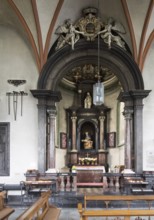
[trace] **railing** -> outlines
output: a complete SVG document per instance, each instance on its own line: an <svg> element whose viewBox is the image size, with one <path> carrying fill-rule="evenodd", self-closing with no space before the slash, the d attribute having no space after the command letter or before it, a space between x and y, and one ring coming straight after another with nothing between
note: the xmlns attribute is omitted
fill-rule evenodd
<svg viewBox="0 0 154 220"><path fill-rule="evenodd" d="M103 188L113 188L119 190L119 189L126 194L130 194L133 187L137 188L142 187L148 189L147 192L150 192L151 189L153 193L154 178L154 174L143 174L145 173L139 174L131 174L113 173L102 173L103 184ZM76 173L68 172L64 172L62 173L47 173L39 174L39 177L37 177L37 180L41 179L55 180L56 182L56 191L76 191L77 189L77 175ZM30 175L29 175L25 177L29 179L27 180L30 180ZM32 178L34 179L34 175Z"/></svg>

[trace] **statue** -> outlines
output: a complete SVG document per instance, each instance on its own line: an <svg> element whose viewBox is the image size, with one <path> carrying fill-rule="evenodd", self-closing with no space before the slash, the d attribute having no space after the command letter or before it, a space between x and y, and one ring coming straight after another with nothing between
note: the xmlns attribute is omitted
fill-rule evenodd
<svg viewBox="0 0 154 220"><path fill-rule="evenodd" d="M84 101L84 108L91 108L92 102L92 98L89 92L87 92L87 95Z"/></svg>
<svg viewBox="0 0 154 220"><path fill-rule="evenodd" d="M92 149L93 147L93 141L92 141L90 136L88 132L85 132L85 139L82 140L83 143L84 141L84 149Z"/></svg>
<svg viewBox="0 0 154 220"><path fill-rule="evenodd" d="M72 50L74 50L74 46L76 42L80 39L80 35L78 34L85 34L81 31L78 31L72 23L70 19L67 19L64 24L64 25L59 26L57 29L55 33L58 34L60 34L60 39L57 45L56 49L58 49L62 48L65 44L66 43L70 44L72 46Z"/></svg>
<svg viewBox="0 0 154 220"><path fill-rule="evenodd" d="M100 33L101 38L105 40L103 41L108 44L109 50L111 47L111 43L114 42L119 46L123 48L124 50L125 48L124 42L123 42L121 37L117 35L114 35L113 32L114 31L118 33L124 34L126 33L123 27L120 23L114 21L113 18L110 17L108 20L107 24L105 25L104 29L98 32L98 36Z"/></svg>

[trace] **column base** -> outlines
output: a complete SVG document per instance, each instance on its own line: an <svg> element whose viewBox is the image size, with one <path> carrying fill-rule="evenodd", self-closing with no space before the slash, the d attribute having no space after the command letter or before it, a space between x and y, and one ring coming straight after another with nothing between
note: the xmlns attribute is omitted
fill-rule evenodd
<svg viewBox="0 0 154 220"><path fill-rule="evenodd" d="M77 150L76 149L72 149L71 152L77 152Z"/></svg>
<svg viewBox="0 0 154 220"><path fill-rule="evenodd" d="M108 150L103 149L99 149L98 152L108 152Z"/></svg>

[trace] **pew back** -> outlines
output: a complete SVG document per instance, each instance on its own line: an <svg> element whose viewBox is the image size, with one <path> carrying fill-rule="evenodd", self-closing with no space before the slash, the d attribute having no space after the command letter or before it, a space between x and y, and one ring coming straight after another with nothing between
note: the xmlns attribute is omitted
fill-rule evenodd
<svg viewBox="0 0 154 220"><path fill-rule="evenodd" d="M6 193L7 192L3 191L1 192L0 193L0 219L3 220L4 218L4 220L8 218L14 211L14 209L5 205L5 201Z"/></svg>
<svg viewBox="0 0 154 220"><path fill-rule="evenodd" d="M6 193L7 192L4 191L0 192L0 209L1 211L4 207L4 201Z"/></svg>
<svg viewBox="0 0 154 220"><path fill-rule="evenodd" d="M154 200L154 195L85 195L84 198L84 207L86 210L87 206L87 202L90 201L103 201L105 204L107 209L110 202L111 203L113 201L122 201L126 203L129 209L130 207L130 205L132 201L146 201L150 210L152 203Z"/></svg>
<svg viewBox="0 0 154 220"><path fill-rule="evenodd" d="M154 195L141 195L143 196L137 195L138 196L132 195L85 195L84 198L84 205L83 207L82 203L78 203L78 209L80 216L80 220L88 220L88 217L104 217L102 216L110 217L112 216L116 217L123 216L125 220L129 220L131 216L154 216L154 211L152 208L151 210L152 204L152 203L154 200ZM91 208L89 209L88 205L88 201L101 201L105 203L105 209L96 209ZM109 207L109 203L113 201L122 201L126 203L126 208L124 209L112 209L112 212L111 209ZM145 202L149 205L146 208L142 209L141 208L139 209L130 208L130 205L132 201L147 201Z"/></svg>
<svg viewBox="0 0 154 220"><path fill-rule="evenodd" d="M16 220L27 220L36 219L40 220L44 219L49 220L47 219L54 220L58 219L60 211L61 210L56 207L50 207L49 203L49 199L51 192L49 191L46 192L42 193L39 199L31 206L22 213Z"/></svg>

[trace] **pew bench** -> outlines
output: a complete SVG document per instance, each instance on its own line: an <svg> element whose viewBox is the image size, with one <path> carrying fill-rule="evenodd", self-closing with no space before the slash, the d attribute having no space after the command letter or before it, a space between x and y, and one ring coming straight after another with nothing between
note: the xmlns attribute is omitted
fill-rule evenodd
<svg viewBox="0 0 154 220"><path fill-rule="evenodd" d="M152 205L152 203L154 200L154 196L152 195L141 195L143 196L137 195L138 196L130 195L111 195L85 195L84 198L84 206L82 203L78 203L78 211L80 215L80 220L88 220L89 217L124 217L125 220L129 220L132 216L138 216L136 217L143 216L154 216L154 209L151 209ZM109 204L114 201L123 201L123 203L126 203L126 207L125 208L111 209L109 208ZM88 206L88 202L91 201L100 201L105 204L105 208L94 208L96 209L90 208ZM135 202L133 201L145 201L148 205L147 207L143 208L131 208L131 202Z"/></svg>
<svg viewBox="0 0 154 220"><path fill-rule="evenodd" d="M5 191L1 191L3 192L0 192L0 220L7 220L10 215L15 211L14 209L5 205L6 192Z"/></svg>
<svg viewBox="0 0 154 220"><path fill-rule="evenodd" d="M35 202L19 216L16 220L29 220L33 219L46 220L58 220L59 218L60 213L61 209L60 209L55 206L49 204L49 198L51 194L51 192L49 191L42 193L38 200Z"/></svg>

